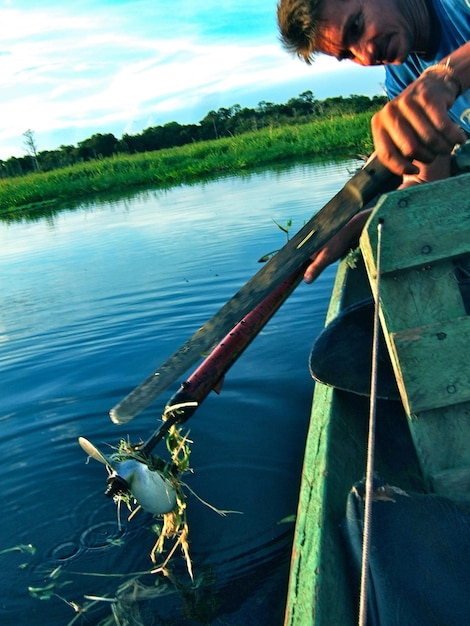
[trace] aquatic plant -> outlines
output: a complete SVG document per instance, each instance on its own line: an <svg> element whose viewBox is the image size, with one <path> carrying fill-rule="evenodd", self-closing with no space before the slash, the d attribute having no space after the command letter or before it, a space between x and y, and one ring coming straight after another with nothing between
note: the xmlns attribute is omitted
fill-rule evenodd
<svg viewBox="0 0 470 626"><path fill-rule="evenodd" d="M200 624L211 623L216 616L219 605L212 572L194 572L189 550L189 536L190 530L187 517L187 492L195 496L201 502L222 516L230 511L221 511L201 499L183 480L184 475L191 472L189 431L183 432L181 426L171 425L165 439L169 460L164 460L157 455L143 453L141 444L133 445L127 440L122 439L107 458L112 463L133 459L147 465L149 469L161 473L171 484L176 493L176 506L172 511L156 517L150 529L157 539L148 554L152 564L147 570L125 574L67 571L66 567L59 565L46 573L43 584L28 587L29 594L38 600L45 601L60 600L70 607L74 614L66 626L71 626L94 619L97 626L147 626L150 620L154 620L151 603L167 595L178 593L183 603L183 611L193 620L199 620ZM111 595L87 594L82 600L72 599L73 585L72 575L123 580ZM119 525L123 510L127 509L129 513L127 520L131 522L141 509L129 492L118 492L113 496L117 506ZM172 566L173 558L180 549L186 565L188 576L187 580ZM19 545L1 552L19 551L34 554L34 547ZM123 540L110 538L108 543L119 549L126 549ZM110 613L97 623L96 615L104 607L109 607Z"/></svg>
<svg viewBox="0 0 470 626"><path fill-rule="evenodd" d="M372 145L370 133L371 112L356 115L345 115L301 125L270 128L215 140L200 142L179 147L132 155L119 155L103 159L86 162L48 172L31 173L22 177L0 179L0 218L7 220L27 218L39 214L46 214L66 202L71 203L98 193L120 191L143 185L162 188L197 181L204 178L236 173L284 161L304 159L320 156L370 152Z"/></svg>

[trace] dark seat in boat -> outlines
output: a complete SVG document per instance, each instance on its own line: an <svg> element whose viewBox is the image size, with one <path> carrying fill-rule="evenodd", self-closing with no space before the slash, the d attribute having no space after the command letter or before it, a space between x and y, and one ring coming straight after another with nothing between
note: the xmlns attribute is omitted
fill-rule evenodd
<svg viewBox="0 0 470 626"><path fill-rule="evenodd" d="M470 506L456 503L449 499L435 495L404 492L377 479L372 507L371 548L370 552L368 622L372 626L466 626L470 620L470 595L467 590L470 577L470 561L468 557L470 542ZM362 547L364 483L358 483L351 491L348 498L346 517L343 528L351 554L353 578L352 584L359 588Z"/></svg>

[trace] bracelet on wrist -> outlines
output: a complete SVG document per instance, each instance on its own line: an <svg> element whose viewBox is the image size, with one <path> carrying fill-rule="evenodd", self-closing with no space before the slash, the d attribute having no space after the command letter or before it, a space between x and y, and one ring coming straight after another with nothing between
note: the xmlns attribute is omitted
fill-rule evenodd
<svg viewBox="0 0 470 626"><path fill-rule="evenodd" d="M454 86L457 90L455 98L456 100L463 92L462 84L459 77L450 63L450 56L445 63L439 63L430 67L426 68L422 74L423 75L427 73L434 73L442 75L442 80Z"/></svg>

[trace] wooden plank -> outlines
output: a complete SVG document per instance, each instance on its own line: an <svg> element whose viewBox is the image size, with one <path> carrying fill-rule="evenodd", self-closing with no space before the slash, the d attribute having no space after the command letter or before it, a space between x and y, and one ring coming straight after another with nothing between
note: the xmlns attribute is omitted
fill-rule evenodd
<svg viewBox="0 0 470 626"><path fill-rule="evenodd" d="M463 345L470 347L470 318L466 316L448 321L404 330L389 335L393 345L395 358L400 365L400 372L406 392L408 408L406 412L416 414L427 410L470 401L470 379L469 356L467 350L462 350Z"/></svg>
<svg viewBox="0 0 470 626"><path fill-rule="evenodd" d="M335 389L316 384L309 431L307 438L292 557L284 626L328 626L335 624L354 626L355 616L353 608L352 591L348 583L347 570L343 567L340 525L345 509L347 494L351 484L345 481L343 472L337 470L345 465L352 471L358 470L358 458L363 459L364 455L359 456L354 445L338 449L345 439L344 432L338 435L348 420L339 425L334 418L341 414L341 408L337 408L337 398Z"/></svg>
<svg viewBox="0 0 470 626"><path fill-rule="evenodd" d="M435 265L394 275L388 275L382 278L380 299L381 305L380 315L386 341L403 403L408 414L412 412L402 370L403 364L396 350L396 346L391 337L396 333L465 316L465 308L459 287L455 275L452 261L443 261Z"/></svg>
<svg viewBox="0 0 470 626"><path fill-rule="evenodd" d="M404 274L383 276L381 284L381 295L382 315L389 332L398 332L407 328L422 326L466 315L465 308L457 280L455 276L455 269L451 261L443 261L435 265L428 266L419 270L411 270Z"/></svg>
<svg viewBox="0 0 470 626"><path fill-rule="evenodd" d="M361 238L361 246L368 276L374 292L376 288L377 225L380 219L383 223L381 267L380 316L395 375L422 470L428 485L449 495L453 481L433 478L439 476L449 476L470 466L470 359L470 320L467 315L455 271L455 260L470 254L470 175L391 193L380 201ZM463 481L458 481L460 490Z"/></svg>
<svg viewBox="0 0 470 626"><path fill-rule="evenodd" d="M452 497L450 481L436 480L437 476L449 476L454 472L463 470L470 467L470 448L469 443L470 421L470 402L427 411L417 415L410 415L408 421L411 433L422 470L426 475L428 487L448 497ZM468 491L467 500L470 494Z"/></svg>
<svg viewBox="0 0 470 626"><path fill-rule="evenodd" d="M386 229L389 235L383 242L382 251L382 274L420 267L445 259L458 257L469 252L470 208L470 174L454 178L417 186L395 192L382 197L379 203L369 231L372 247L376 249L376 229L373 224L379 220L379 215L386 220Z"/></svg>
<svg viewBox="0 0 470 626"><path fill-rule="evenodd" d="M464 500L470 492L470 467L467 467L459 469L446 470L432 476L432 483L435 490L440 493L452 494L452 497L458 500Z"/></svg>
<svg viewBox="0 0 470 626"><path fill-rule="evenodd" d="M344 515L347 495L354 477L361 477L365 461L365 433L358 435L355 429L361 429L364 415L352 420L350 406L345 407L335 389L316 383L305 451L294 540L293 545L285 617L285 626L329 626L333 623L348 626L354 626L356 622L352 592L343 562L344 556L341 543L340 524ZM367 289L367 282L364 278L364 269L353 272L356 280L352 280L347 265L343 262L339 267L328 312L329 321L338 314L345 300L354 299L352 294L360 283ZM348 467L348 473L343 471L344 467Z"/></svg>

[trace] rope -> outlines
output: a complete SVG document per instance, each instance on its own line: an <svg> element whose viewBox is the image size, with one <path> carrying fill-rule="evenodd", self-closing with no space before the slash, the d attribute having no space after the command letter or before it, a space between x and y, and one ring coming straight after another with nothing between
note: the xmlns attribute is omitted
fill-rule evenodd
<svg viewBox="0 0 470 626"><path fill-rule="evenodd" d="M371 386L369 413L369 427L367 453L365 498L361 577L359 615L359 626L366 626L367 620L367 602L369 575L371 519L371 510L373 495L374 458L376 425L377 379L379 336L380 327L379 316L380 279L381 269L381 254L383 219L379 219L377 230L377 267L376 288L374 296L375 303L374 310L373 342L372 351Z"/></svg>

